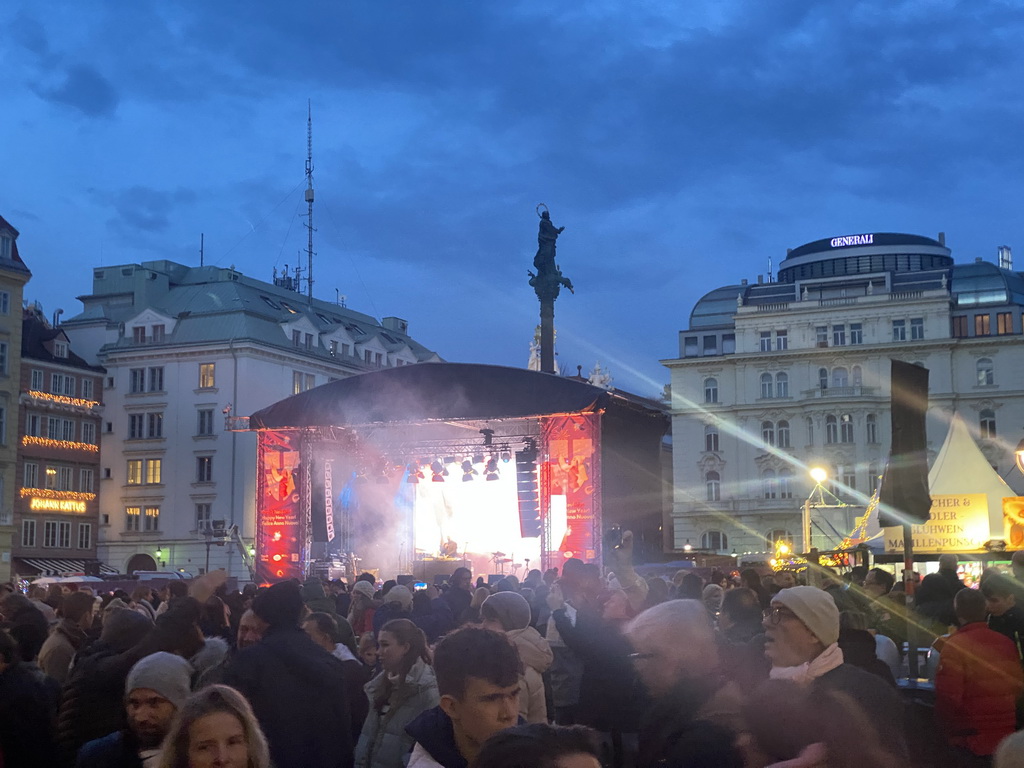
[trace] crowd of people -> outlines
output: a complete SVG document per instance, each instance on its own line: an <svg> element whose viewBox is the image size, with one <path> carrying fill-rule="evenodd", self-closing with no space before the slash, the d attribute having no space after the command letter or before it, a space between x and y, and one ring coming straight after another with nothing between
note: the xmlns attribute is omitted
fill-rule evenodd
<svg viewBox="0 0 1024 768"><path fill-rule="evenodd" d="M1024 767L1021 725L1024 553L1014 554L1013 573L986 571L977 590L963 586L954 556L920 582L915 599L882 567L838 573L679 572L672 578L640 578L632 566L628 532L607 567L568 558L559 569L504 577L490 586L460 567L442 584L417 588L364 573L351 583L313 579L227 591L223 571L153 590L141 584L133 593L3 588L0 600L0 768L129 768L349 768L598 768L801 768L926 765ZM934 659L934 731L943 748L919 750L896 682L906 667L904 641L932 646Z"/></svg>

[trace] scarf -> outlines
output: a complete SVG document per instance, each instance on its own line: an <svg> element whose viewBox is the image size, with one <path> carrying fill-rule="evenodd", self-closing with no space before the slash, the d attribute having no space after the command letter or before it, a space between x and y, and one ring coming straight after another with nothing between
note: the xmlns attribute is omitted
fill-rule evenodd
<svg viewBox="0 0 1024 768"><path fill-rule="evenodd" d="M810 661L797 666L787 667L772 667L770 674L770 679L786 679L802 684L809 683L843 664L844 660L843 653L836 642L829 646L818 656Z"/></svg>

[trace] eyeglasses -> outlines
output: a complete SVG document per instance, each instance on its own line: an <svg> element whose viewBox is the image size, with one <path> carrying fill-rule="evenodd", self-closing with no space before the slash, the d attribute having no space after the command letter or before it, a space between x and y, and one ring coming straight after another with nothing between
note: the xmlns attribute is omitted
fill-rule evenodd
<svg viewBox="0 0 1024 768"><path fill-rule="evenodd" d="M769 610L767 617L769 622L773 625L778 625L785 619L787 620L796 618L796 616L790 609L776 607Z"/></svg>
<svg viewBox="0 0 1024 768"><path fill-rule="evenodd" d="M643 660L647 660L655 658L656 654L652 653L645 653L636 652L627 654L627 659L633 662Z"/></svg>

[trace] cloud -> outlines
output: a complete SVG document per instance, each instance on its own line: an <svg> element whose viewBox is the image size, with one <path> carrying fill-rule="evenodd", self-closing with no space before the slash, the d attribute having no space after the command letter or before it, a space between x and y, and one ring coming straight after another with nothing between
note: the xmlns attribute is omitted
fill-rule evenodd
<svg viewBox="0 0 1024 768"><path fill-rule="evenodd" d="M118 107L119 97L112 83L95 69L88 65L81 64L69 66L62 74L62 82L54 87L37 87L36 92L42 97L50 101L71 107L92 118L112 116Z"/></svg>
<svg viewBox="0 0 1024 768"><path fill-rule="evenodd" d="M166 191L143 186L135 186L115 193L96 193L99 198L114 208L117 215L109 220L108 224L117 231L125 235L134 236L141 234L158 234L167 231L172 222L172 216L178 209L195 201L196 195L193 191L184 189Z"/></svg>

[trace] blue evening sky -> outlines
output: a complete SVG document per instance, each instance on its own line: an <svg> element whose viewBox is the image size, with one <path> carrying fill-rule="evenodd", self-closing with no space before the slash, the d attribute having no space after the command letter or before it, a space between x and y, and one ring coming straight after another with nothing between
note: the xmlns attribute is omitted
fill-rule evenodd
<svg viewBox="0 0 1024 768"><path fill-rule="evenodd" d="M295 265L306 238L302 224L307 98L313 103L316 207L315 294L373 315L406 317L414 337L449 360L524 365L539 310L526 278L536 247L536 203L545 202L560 227L559 264L578 289L556 303L559 361L571 371L602 361L618 386L654 396L669 378L657 360L678 354L677 333L705 291L777 268L788 247L839 234L890 231L946 236L957 260L994 259L997 245L1008 244L1024 259L1024 7L1017 1L747 0L524 2L441 0L344 0L292 3L249 0L14 2L0 4L3 115L0 119L0 213L21 231L19 249L34 274L25 296L70 317L81 309L74 297L91 290L91 267L164 258L197 265L200 233L205 233L206 261L269 280L274 266Z"/></svg>

